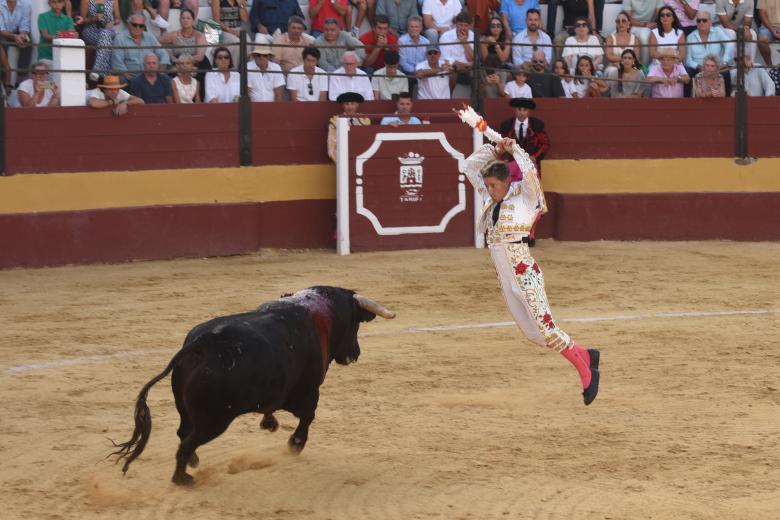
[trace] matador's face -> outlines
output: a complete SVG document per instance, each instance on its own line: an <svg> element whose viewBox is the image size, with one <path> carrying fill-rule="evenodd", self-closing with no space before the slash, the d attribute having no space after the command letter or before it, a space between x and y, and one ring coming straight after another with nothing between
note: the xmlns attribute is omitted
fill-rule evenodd
<svg viewBox="0 0 780 520"><path fill-rule="evenodd" d="M495 203L503 200L508 192L511 182L511 177L501 180L496 177L491 176L483 178L485 185L491 198Z"/></svg>

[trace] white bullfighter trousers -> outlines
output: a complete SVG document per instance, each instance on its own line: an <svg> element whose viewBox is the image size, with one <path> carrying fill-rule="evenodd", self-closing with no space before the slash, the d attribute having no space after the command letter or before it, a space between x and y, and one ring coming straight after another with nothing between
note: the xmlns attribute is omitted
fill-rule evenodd
<svg viewBox="0 0 780 520"><path fill-rule="evenodd" d="M559 328L554 321L546 295L542 271L531 255L527 244L493 244L488 247L497 273L500 286L508 307L517 325L528 339L540 346L549 348L558 352L572 347L573 343L568 334Z"/></svg>

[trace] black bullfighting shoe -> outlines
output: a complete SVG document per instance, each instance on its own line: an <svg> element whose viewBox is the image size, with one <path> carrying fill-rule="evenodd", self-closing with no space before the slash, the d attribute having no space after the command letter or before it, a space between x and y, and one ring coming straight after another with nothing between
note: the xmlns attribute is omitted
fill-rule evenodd
<svg viewBox="0 0 780 520"><path fill-rule="evenodd" d="M600 352L596 349L588 349L590 361L591 381L588 387L584 389L583 394L584 404L587 405L591 404L595 399L598 393L600 374L599 370Z"/></svg>

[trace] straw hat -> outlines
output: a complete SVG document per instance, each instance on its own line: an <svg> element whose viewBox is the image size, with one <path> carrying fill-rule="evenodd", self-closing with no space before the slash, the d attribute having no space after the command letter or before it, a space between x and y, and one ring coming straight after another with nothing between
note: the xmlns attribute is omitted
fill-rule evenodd
<svg viewBox="0 0 780 520"><path fill-rule="evenodd" d="M114 89L119 89L123 88L128 85L120 83L120 77L117 75L108 75L103 78L103 83L99 83L97 86L101 88Z"/></svg>

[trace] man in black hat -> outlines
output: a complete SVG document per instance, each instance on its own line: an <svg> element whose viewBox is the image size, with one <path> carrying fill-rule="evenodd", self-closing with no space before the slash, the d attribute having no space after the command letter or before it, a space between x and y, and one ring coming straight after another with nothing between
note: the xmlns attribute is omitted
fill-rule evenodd
<svg viewBox="0 0 780 520"><path fill-rule="evenodd" d="M360 105L364 100L363 96L354 92L344 92L337 97L336 101L342 104L343 114L332 116L329 121L327 144L327 150L330 158L335 164L336 160L336 122L339 117L345 117L349 118L349 124L356 126L367 126L371 124L370 118L364 117L358 117L358 110Z"/></svg>
<svg viewBox="0 0 780 520"><path fill-rule="evenodd" d="M535 102L528 98L511 98L509 105L515 109L515 117L504 120L500 126L500 131L503 136L514 139L537 163L537 170L541 176L541 162L550 147L550 141L544 126L544 122L537 118L530 116L531 111L536 108Z"/></svg>

